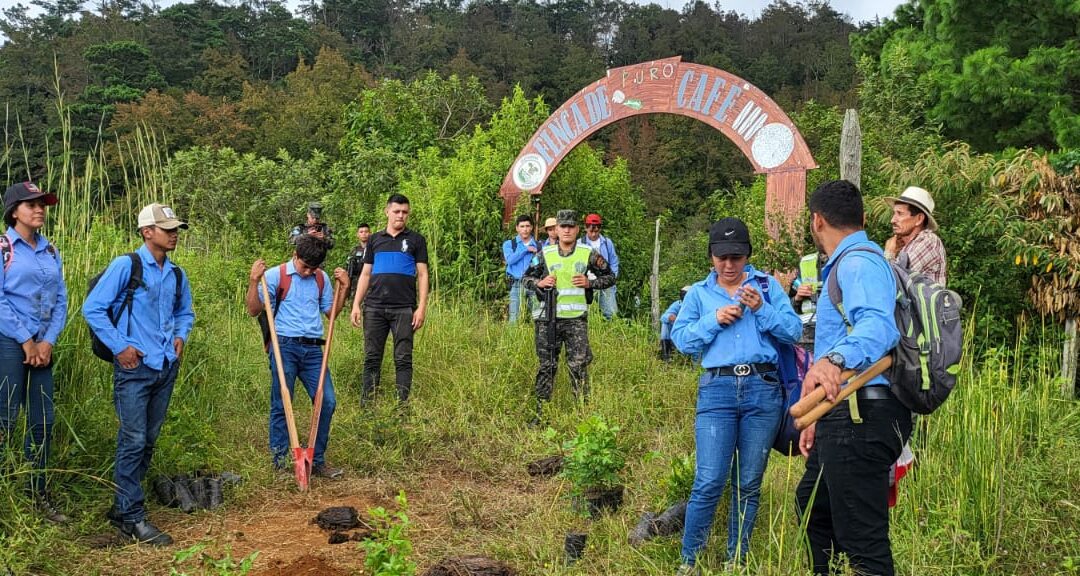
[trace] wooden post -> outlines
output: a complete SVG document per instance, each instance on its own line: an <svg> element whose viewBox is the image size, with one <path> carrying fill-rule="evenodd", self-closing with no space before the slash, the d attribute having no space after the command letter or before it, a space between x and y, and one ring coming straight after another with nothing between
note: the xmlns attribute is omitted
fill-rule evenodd
<svg viewBox="0 0 1080 576"><path fill-rule="evenodd" d="M861 144L861 130L859 124L857 111L853 109L847 109L845 113L842 131L840 149L840 174L841 178L850 182L861 190L861 161L862 157Z"/></svg>
<svg viewBox="0 0 1080 576"><path fill-rule="evenodd" d="M1080 353L1080 334L1078 334L1078 318L1074 317L1066 320L1065 326L1066 336L1062 360L1062 393L1065 398L1072 399L1076 397L1077 364Z"/></svg>
<svg viewBox="0 0 1080 576"><path fill-rule="evenodd" d="M660 240L659 236L661 219L657 218L655 223L654 246L654 250L652 266L652 272L650 278L651 315L653 328L657 331L659 330L660 310L659 277Z"/></svg>

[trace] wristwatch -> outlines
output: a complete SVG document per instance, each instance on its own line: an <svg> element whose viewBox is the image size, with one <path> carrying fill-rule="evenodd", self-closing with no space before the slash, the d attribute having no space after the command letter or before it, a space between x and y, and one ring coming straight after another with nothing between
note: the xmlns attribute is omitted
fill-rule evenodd
<svg viewBox="0 0 1080 576"><path fill-rule="evenodd" d="M845 368L845 360L844 356L840 353L835 351L828 353L825 357L825 359L842 370Z"/></svg>

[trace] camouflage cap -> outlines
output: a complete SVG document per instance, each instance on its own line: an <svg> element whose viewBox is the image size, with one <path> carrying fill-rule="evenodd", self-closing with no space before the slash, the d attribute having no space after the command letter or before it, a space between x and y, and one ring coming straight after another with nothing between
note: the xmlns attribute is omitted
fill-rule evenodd
<svg viewBox="0 0 1080 576"><path fill-rule="evenodd" d="M576 211L572 210L559 210L557 213L556 218L558 225L574 226L578 226L578 219Z"/></svg>

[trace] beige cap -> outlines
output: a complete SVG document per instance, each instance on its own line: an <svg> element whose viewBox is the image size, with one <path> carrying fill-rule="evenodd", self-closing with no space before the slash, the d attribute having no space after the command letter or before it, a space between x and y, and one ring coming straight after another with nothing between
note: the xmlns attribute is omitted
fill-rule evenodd
<svg viewBox="0 0 1080 576"><path fill-rule="evenodd" d="M927 217L927 228L932 231L938 230L938 225L933 215L935 204L929 192L922 188L914 186L908 186L899 197L887 197L883 199L891 206L898 202L908 204L920 209Z"/></svg>
<svg viewBox="0 0 1080 576"><path fill-rule="evenodd" d="M555 227L557 226L557 219L554 217L549 217L545 220L544 227L545 229Z"/></svg>
<svg viewBox="0 0 1080 576"><path fill-rule="evenodd" d="M185 221L179 220L171 207L156 203L153 203L143 208L138 215L137 224L138 228L150 226L155 226L166 230L170 230L178 228L187 229L188 225Z"/></svg>

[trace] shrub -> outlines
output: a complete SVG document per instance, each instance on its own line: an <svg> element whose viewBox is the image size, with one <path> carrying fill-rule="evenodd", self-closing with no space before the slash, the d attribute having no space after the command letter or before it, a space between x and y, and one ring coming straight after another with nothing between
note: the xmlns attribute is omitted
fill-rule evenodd
<svg viewBox="0 0 1080 576"><path fill-rule="evenodd" d="M625 457L617 444L616 434L619 430L619 426L610 426L600 415L593 415L577 426L577 435L564 443L563 447L567 453L561 475L571 482L573 495L579 496L591 489L611 488L621 484L620 473L625 465Z"/></svg>

